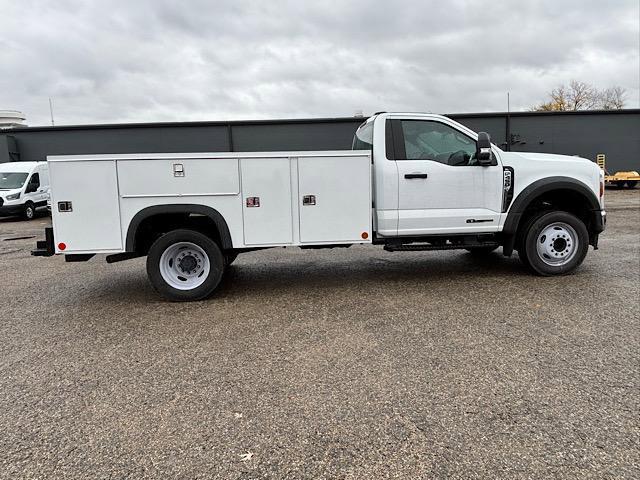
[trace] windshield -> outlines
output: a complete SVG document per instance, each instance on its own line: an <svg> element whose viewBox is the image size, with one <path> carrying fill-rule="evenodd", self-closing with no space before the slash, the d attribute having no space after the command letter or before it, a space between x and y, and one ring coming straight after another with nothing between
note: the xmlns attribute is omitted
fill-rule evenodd
<svg viewBox="0 0 640 480"><path fill-rule="evenodd" d="M352 150L373 150L373 122L369 122L359 127L355 134L352 145Z"/></svg>
<svg viewBox="0 0 640 480"><path fill-rule="evenodd" d="M28 173L18 172L0 172L0 189L12 189L21 188L27 178Z"/></svg>

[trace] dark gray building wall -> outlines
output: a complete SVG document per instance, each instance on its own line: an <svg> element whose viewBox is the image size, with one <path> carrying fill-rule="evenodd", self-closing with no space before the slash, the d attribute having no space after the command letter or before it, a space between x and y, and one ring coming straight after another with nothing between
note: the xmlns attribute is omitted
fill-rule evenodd
<svg viewBox="0 0 640 480"><path fill-rule="evenodd" d="M231 127L234 151L250 151L313 150L339 150L350 149L355 131L364 120L363 117L344 121L306 122L292 123L235 125Z"/></svg>
<svg viewBox="0 0 640 480"><path fill-rule="evenodd" d="M494 114L470 114L450 115L450 117L476 131L486 131L490 133L493 141L502 148L508 148L513 151L523 151L581 156L595 161L596 154L605 154L607 169L611 172L626 170L640 170L640 109L615 111L553 112L519 112L510 114L508 119L506 113ZM506 145L508 128L510 132L511 146Z"/></svg>
<svg viewBox="0 0 640 480"><path fill-rule="evenodd" d="M16 140L14 136L10 135L0 135L0 163L20 160L19 153Z"/></svg>
<svg viewBox="0 0 640 480"><path fill-rule="evenodd" d="M205 122L38 127L17 128L0 132L0 162L13 161L45 160L47 155L66 154L242 151L317 150L338 150L350 148L354 132L364 119L359 118L226 122ZM594 160L598 153L606 154L608 171L640 170L640 109L602 112L531 112L471 114L453 114L448 116L476 131L487 131L497 145L510 150L577 155Z"/></svg>
<svg viewBox="0 0 640 480"><path fill-rule="evenodd" d="M623 170L640 170L640 114L597 115L593 114L579 117L570 121L562 117L552 117L549 122L543 122L542 118L528 117L514 119L512 131L522 131L521 137L528 143L524 145L519 145L514 149L573 155L577 155L595 160L597 154L606 154L607 169L612 172Z"/></svg>
<svg viewBox="0 0 640 480"><path fill-rule="evenodd" d="M453 115L449 115L449 117L461 123L476 132L484 131L490 134L492 142L504 149L505 146L506 138L506 125L505 118L500 116L490 117L461 116Z"/></svg>
<svg viewBox="0 0 640 480"><path fill-rule="evenodd" d="M181 152L187 145L193 151L228 151L228 136L226 127L154 127L130 128L122 126L118 128L106 128L94 127L66 129L48 129L28 128L13 132L19 151L21 161L44 160L47 155L150 152Z"/></svg>
<svg viewBox="0 0 640 480"><path fill-rule="evenodd" d="M306 150L333 150L350 149L354 132L365 119L359 118L320 119L285 121L225 122L75 126L65 127L30 127L13 129L5 135L0 130L0 162L13 161L44 161L48 155L77 154L126 153L253 151ZM19 151L19 158L10 158L5 139L13 139Z"/></svg>

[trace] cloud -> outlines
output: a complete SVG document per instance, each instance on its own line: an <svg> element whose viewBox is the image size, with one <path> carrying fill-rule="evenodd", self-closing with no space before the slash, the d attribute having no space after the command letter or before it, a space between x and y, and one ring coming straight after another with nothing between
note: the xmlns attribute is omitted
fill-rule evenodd
<svg viewBox="0 0 640 480"><path fill-rule="evenodd" d="M513 109L525 109L543 100L547 91L575 77L601 88L619 84L628 90L628 107L640 107L640 3L636 0L601 1L577 0L524 2L500 1L317 1L191 1L149 0L104 2L75 0L42 1L30 0L0 0L0 108L24 110L31 125L49 122L48 97L53 99L57 124L114 122L340 116L386 110L456 112L505 110L509 90Z"/></svg>

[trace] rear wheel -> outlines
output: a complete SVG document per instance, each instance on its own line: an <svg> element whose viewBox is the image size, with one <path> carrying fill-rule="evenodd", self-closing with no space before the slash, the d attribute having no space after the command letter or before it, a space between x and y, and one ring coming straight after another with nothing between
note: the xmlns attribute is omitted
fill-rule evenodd
<svg viewBox="0 0 640 480"><path fill-rule="evenodd" d="M190 301L204 299L213 293L220 283L224 270L224 257L218 246L212 239L201 233L190 230L174 230L160 237L152 244L147 257L147 272L152 285L158 293L167 299L174 301Z"/></svg>
<svg viewBox="0 0 640 480"><path fill-rule="evenodd" d="M638 181L633 180L635 181L627 181L626 183L628 188L632 189L635 188L638 182Z"/></svg>
<svg viewBox="0 0 640 480"><path fill-rule="evenodd" d="M525 265L536 273L545 276L562 275L570 273L582 263L588 251L588 231L583 222L576 216L567 212L559 211L553 211L538 215L529 222L523 234L519 255Z"/></svg>
<svg viewBox="0 0 640 480"><path fill-rule="evenodd" d="M626 182L624 181L615 181L614 183L617 188L620 189L624 188Z"/></svg>

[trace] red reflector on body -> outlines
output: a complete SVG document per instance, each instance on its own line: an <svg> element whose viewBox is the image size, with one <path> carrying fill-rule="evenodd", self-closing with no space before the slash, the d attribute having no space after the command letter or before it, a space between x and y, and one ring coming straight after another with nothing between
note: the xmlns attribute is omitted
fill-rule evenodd
<svg viewBox="0 0 640 480"><path fill-rule="evenodd" d="M62 251L66 249L66 244L62 242L58 244L58 249Z"/></svg>

